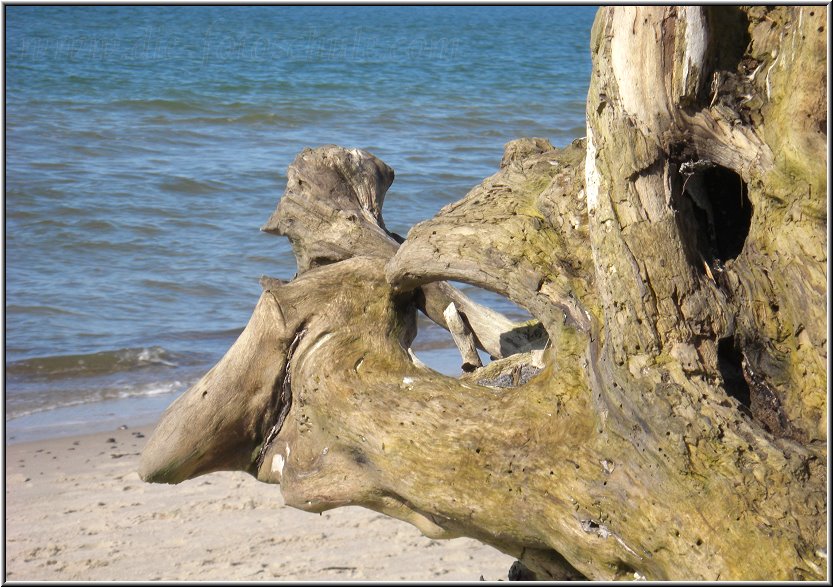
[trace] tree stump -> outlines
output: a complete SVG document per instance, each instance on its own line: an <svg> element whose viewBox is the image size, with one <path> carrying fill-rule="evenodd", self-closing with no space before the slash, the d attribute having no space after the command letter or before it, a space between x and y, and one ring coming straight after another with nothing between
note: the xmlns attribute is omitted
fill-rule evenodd
<svg viewBox="0 0 833 587"><path fill-rule="evenodd" d="M381 213L384 192L394 178L391 169L369 153L331 146L304 151L290 168L287 192L264 229L291 238L300 274L287 284L267 280L248 327L218 365L167 410L143 454L140 473L144 480L172 483L220 469L243 469L265 482L280 483L286 504L312 512L358 504L412 523L430 537L471 536L518 558L514 575L541 579L758 580L827 579L827 462L826 7L615 7L600 8L592 31L593 70L587 102L587 136L559 150L540 138L510 142L499 171L458 201L412 229L404 240L386 232ZM445 327L442 311L452 302L467 315L478 345L499 360L456 379L441 375L414 361L409 350L420 309ZM462 302L446 280L470 283L504 295L528 310L537 320L519 325Z"/></svg>

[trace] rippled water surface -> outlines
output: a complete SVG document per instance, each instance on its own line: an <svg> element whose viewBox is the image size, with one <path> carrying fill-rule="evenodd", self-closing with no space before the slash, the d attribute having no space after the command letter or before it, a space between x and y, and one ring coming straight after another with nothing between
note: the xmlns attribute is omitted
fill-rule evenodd
<svg viewBox="0 0 833 587"><path fill-rule="evenodd" d="M301 148L331 143L367 149L396 169L396 180L386 197L384 215L388 228L401 234L496 171L505 142L522 136L543 136L560 146L584 134L584 103L590 71L589 34L595 10L589 7L386 7L6 6L6 191L5 195L6 375L5 402L7 435L48 434L98 421L156 414L221 356L244 326L260 292L259 275L292 278L295 263L286 240L259 232L283 192L286 168ZM435 350L443 336L428 328L420 340L429 364L454 372Z"/></svg>

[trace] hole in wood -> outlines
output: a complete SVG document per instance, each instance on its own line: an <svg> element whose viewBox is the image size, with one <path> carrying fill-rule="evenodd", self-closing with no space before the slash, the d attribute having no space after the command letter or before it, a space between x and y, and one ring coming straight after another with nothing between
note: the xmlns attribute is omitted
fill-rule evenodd
<svg viewBox="0 0 833 587"><path fill-rule="evenodd" d="M718 341L718 365L724 380L724 387L729 395L736 398L741 404L740 411L764 428L768 432L779 438L786 437L801 441L801 436L790 424L783 409L776 389L768 382L764 374L754 365L758 359L754 358L760 355L760 350L755 348L755 343L745 342L745 348L738 348L733 336ZM752 357L752 364L748 361Z"/></svg>
<svg viewBox="0 0 833 587"><path fill-rule="evenodd" d="M693 204L692 211L696 222L697 248L704 260L712 264L716 261L724 263L738 257L742 251L751 226L753 208L748 196L748 187L739 175L731 170L704 160L682 162L679 170L683 176L683 195Z"/></svg>
<svg viewBox="0 0 833 587"><path fill-rule="evenodd" d="M724 387L727 393L739 401L742 407L742 411L751 417L750 402L750 388L743 375L742 361L743 357L741 352L735 345L734 337L728 337L718 340L718 366L724 381Z"/></svg>
<svg viewBox="0 0 833 587"><path fill-rule="evenodd" d="M411 347L416 358L431 368L447 375L458 376L462 373L479 373L479 368L487 366L497 359L521 358L531 351L542 351L548 340L545 329L530 313L499 294L471 285L453 282L453 286L475 305L481 306L480 311L466 303L450 305L444 309L445 321L451 325L454 335L420 315L417 322L417 335ZM540 363L540 357L534 361L527 355L527 362L517 361L488 374L487 381L497 378L501 387L512 387L520 385L539 372L541 367L532 365ZM468 337L469 345L460 339Z"/></svg>

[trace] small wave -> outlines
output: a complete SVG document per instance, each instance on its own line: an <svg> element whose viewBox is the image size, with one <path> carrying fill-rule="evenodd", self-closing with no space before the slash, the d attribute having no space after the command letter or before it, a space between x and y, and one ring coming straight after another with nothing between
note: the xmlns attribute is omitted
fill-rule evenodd
<svg viewBox="0 0 833 587"><path fill-rule="evenodd" d="M84 314L77 312L51 306L37 305L25 305L11 304L6 307L6 313L25 313L34 315L45 316L70 315L80 316Z"/></svg>
<svg viewBox="0 0 833 587"><path fill-rule="evenodd" d="M212 181L199 181L191 178L183 177L176 177L161 183L161 187L167 191L186 194L206 194L220 191L226 188L223 183Z"/></svg>
<svg viewBox="0 0 833 587"><path fill-rule="evenodd" d="M237 328L209 331L185 331L169 333L168 337L175 340L221 340L234 339L243 333L244 327L237 327Z"/></svg>
<svg viewBox="0 0 833 587"><path fill-rule="evenodd" d="M21 360L6 364L6 375L28 378L52 380L75 377L88 377L155 367L177 367L179 357L161 347L130 348L86 354L52 356Z"/></svg>
<svg viewBox="0 0 833 587"><path fill-rule="evenodd" d="M38 161L29 163L30 166L35 169L52 170L59 170L72 169L74 164L67 162L44 162Z"/></svg>
<svg viewBox="0 0 833 587"><path fill-rule="evenodd" d="M294 116L288 116L270 112L252 112L243 114L220 116L206 116L175 120L179 124L206 125L228 125L232 126L237 125L254 126L266 124L271 125L282 125L293 128L309 122L312 117ZM165 123L170 123L172 120L164 120ZM154 122L164 122L160 120L154 120Z"/></svg>
<svg viewBox="0 0 833 587"><path fill-rule="evenodd" d="M89 219L81 222L78 226L78 228L88 231L107 231L115 229L116 225L110 221L99 219Z"/></svg>
<svg viewBox="0 0 833 587"><path fill-rule="evenodd" d="M193 103L175 100L157 99L152 99L148 100L121 100L110 103L119 107L133 108L139 110L152 110L163 111L173 113L200 113L209 112L209 109Z"/></svg>
<svg viewBox="0 0 833 587"><path fill-rule="evenodd" d="M294 120L275 113L250 113L240 116L231 118L231 121L244 124L252 124L267 123L272 124L296 122Z"/></svg>
<svg viewBox="0 0 833 587"><path fill-rule="evenodd" d="M153 279L142 279L141 284L153 290L158 289L179 293L185 293L195 296L212 296L225 293L225 290L205 283L191 284L176 282L155 280Z"/></svg>
<svg viewBox="0 0 833 587"><path fill-rule="evenodd" d="M82 84L95 83L96 79L95 78L76 75L71 75L67 77L66 81L72 83Z"/></svg>
<svg viewBox="0 0 833 587"><path fill-rule="evenodd" d="M69 242L64 246L67 250L88 252L93 251L106 251L109 253L121 252L134 253L140 248L140 244L136 242L116 242L109 240L84 240L75 242Z"/></svg>
<svg viewBox="0 0 833 587"><path fill-rule="evenodd" d="M108 401L157 396L184 391L199 379L185 382L177 380L166 382L157 382L135 386L125 386L92 390L88 394L73 397L53 396L43 396L36 398L16 398L29 400L21 405L8 404L5 416L6 421L63 408L68 408Z"/></svg>
<svg viewBox="0 0 833 587"><path fill-rule="evenodd" d="M112 138L112 137L98 130L94 130L84 129L86 130L75 131L74 135L76 138L88 140L108 140Z"/></svg>
<svg viewBox="0 0 833 587"><path fill-rule="evenodd" d="M134 224L123 227L129 229L136 234L142 236L156 236L164 233L164 230L158 226L149 224L144 225L140 224Z"/></svg>

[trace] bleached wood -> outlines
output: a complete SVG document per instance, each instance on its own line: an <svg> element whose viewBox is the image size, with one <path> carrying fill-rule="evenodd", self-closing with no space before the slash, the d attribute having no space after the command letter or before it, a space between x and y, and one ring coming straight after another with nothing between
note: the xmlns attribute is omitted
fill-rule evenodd
<svg viewBox="0 0 833 587"><path fill-rule="evenodd" d="M482 363L476 349L473 335L470 328L466 324L452 301L443 312L444 318L455 343L462 356L462 371L469 372L477 368L482 367Z"/></svg>

